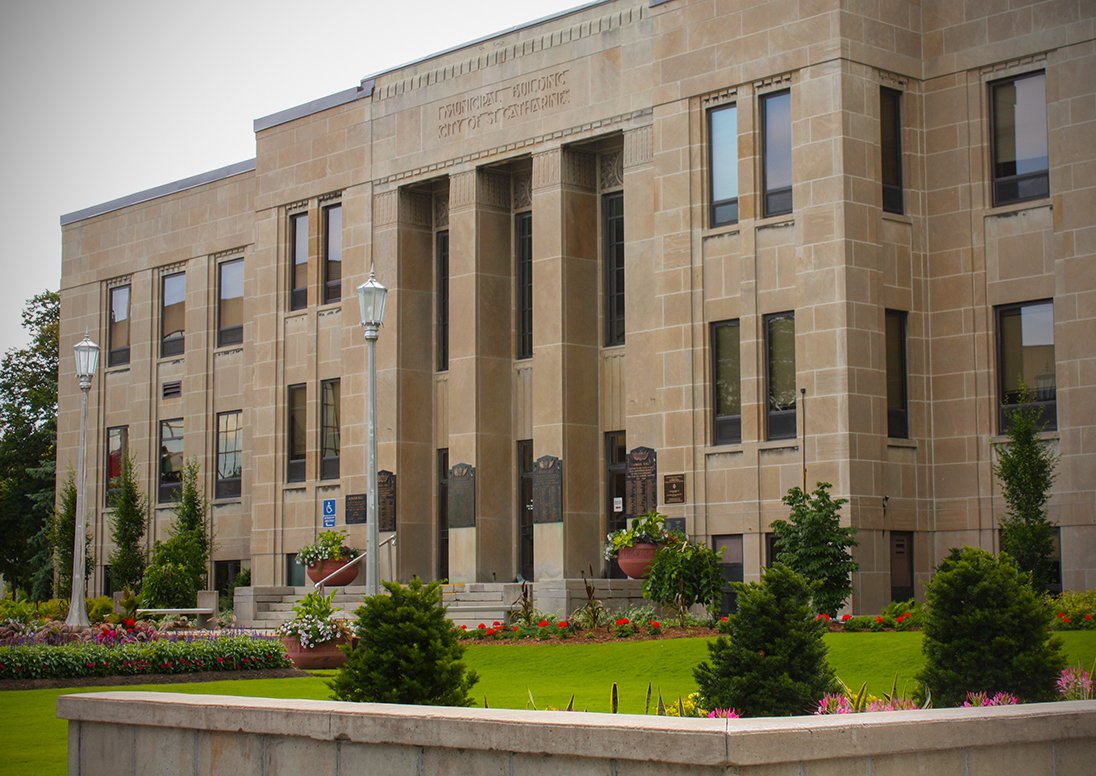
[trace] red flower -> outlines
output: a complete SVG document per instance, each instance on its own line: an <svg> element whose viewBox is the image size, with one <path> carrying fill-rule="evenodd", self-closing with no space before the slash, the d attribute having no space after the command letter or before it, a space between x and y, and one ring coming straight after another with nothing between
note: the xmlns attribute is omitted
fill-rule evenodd
<svg viewBox="0 0 1096 776"><path fill-rule="evenodd" d="M128 628L134 627L136 623L133 619L129 618L123 619L123 624Z"/></svg>
<svg viewBox="0 0 1096 776"><path fill-rule="evenodd" d="M569 623L565 620L557 623L557 627L561 628L565 628L569 627Z"/></svg>
<svg viewBox="0 0 1096 776"><path fill-rule="evenodd" d="M660 628L660 622L653 620L652 620L648 622L648 625L653 628Z"/></svg>
<svg viewBox="0 0 1096 776"><path fill-rule="evenodd" d="M517 632L519 630L518 626L515 625L511 627L511 629L513 632Z"/></svg>
<svg viewBox="0 0 1096 776"><path fill-rule="evenodd" d="M491 636L493 636L495 633L494 629L490 628L486 629L486 635Z"/></svg>
<svg viewBox="0 0 1096 776"><path fill-rule="evenodd" d="M538 627L548 627L550 623L546 620L542 620L538 623Z"/></svg>
<svg viewBox="0 0 1096 776"><path fill-rule="evenodd" d="M463 624L459 626L461 630L467 630L467 626Z"/></svg>
<svg viewBox="0 0 1096 776"><path fill-rule="evenodd" d="M882 616L877 616L876 621L878 623L883 623L883 621L884 621Z"/></svg>
<svg viewBox="0 0 1096 776"><path fill-rule="evenodd" d="M720 618L721 623L722 622L726 622L728 621L728 617L726 616L724 616Z"/></svg>
<svg viewBox="0 0 1096 776"><path fill-rule="evenodd" d="M494 621L493 623L493 627L498 627L502 624L498 621Z"/></svg>
<svg viewBox="0 0 1096 776"><path fill-rule="evenodd" d="M630 622L628 618L622 618L615 620L615 625L618 626L628 625Z"/></svg>
<svg viewBox="0 0 1096 776"><path fill-rule="evenodd" d="M485 627L486 627L484 623L479 623L477 627L479 629L485 629Z"/></svg>
<svg viewBox="0 0 1096 776"><path fill-rule="evenodd" d="M87 665L88 668L93 668L95 667L95 663L93 662L88 662Z"/></svg>
<svg viewBox="0 0 1096 776"><path fill-rule="evenodd" d="M1092 614L1086 614L1085 616L1085 620L1087 621L1091 621L1092 619Z"/></svg>
<svg viewBox="0 0 1096 776"><path fill-rule="evenodd" d="M1060 612L1056 615L1060 618L1065 618L1065 616L1066 616L1064 612Z"/></svg>
<svg viewBox="0 0 1096 776"><path fill-rule="evenodd" d="M1062 618L1063 623L1070 623L1071 621L1069 617L1068 616Z"/></svg>
<svg viewBox="0 0 1096 776"><path fill-rule="evenodd" d="M850 614L846 614L841 617L842 622L846 622L851 619L851 615Z"/></svg>

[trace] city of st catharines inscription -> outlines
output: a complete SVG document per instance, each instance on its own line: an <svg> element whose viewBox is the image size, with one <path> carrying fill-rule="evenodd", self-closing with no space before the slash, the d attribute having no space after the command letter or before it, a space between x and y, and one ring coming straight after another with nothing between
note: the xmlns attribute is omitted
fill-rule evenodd
<svg viewBox="0 0 1096 776"><path fill-rule="evenodd" d="M440 139L450 139L493 128L540 113L553 110L571 104L571 91L568 85L570 69L565 68L545 74L522 79L502 87L483 91L441 104L437 109L438 130L436 135Z"/></svg>

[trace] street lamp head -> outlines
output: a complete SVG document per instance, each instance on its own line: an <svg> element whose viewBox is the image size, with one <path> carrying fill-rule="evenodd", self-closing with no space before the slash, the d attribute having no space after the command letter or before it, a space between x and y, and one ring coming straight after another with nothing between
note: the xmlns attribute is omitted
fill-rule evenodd
<svg viewBox="0 0 1096 776"><path fill-rule="evenodd" d="M74 346L76 365L76 375L82 385L85 381L89 385L97 370L100 347L85 334L84 338Z"/></svg>
<svg viewBox="0 0 1096 776"><path fill-rule="evenodd" d="M379 328L383 322L386 303L387 289L375 280L375 272L371 268L368 280L357 287L360 311L360 320L363 327L372 328Z"/></svg>

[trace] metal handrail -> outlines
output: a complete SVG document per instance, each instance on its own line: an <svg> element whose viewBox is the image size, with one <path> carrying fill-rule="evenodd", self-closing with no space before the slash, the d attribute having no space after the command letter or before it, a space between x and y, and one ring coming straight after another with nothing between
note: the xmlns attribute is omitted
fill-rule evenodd
<svg viewBox="0 0 1096 776"><path fill-rule="evenodd" d="M314 583L314 588L321 593L323 592L325 583L348 567L358 563L366 557L366 552L362 552L355 558L345 565L337 569L319 581ZM380 542L377 548L378 550L388 544L394 544L395 546L397 535L393 535Z"/></svg>

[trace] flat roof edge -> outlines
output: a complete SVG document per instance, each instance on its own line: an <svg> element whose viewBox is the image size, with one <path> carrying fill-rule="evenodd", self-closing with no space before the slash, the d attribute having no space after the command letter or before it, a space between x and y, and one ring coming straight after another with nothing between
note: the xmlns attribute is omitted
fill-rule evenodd
<svg viewBox="0 0 1096 776"><path fill-rule="evenodd" d="M202 185L256 170L256 159L250 159L183 179L131 194L77 211L62 215L59 222L62 227L75 222L162 197Z"/></svg>
<svg viewBox="0 0 1096 776"><path fill-rule="evenodd" d="M374 83L369 79L363 79L358 86L316 99L254 120L253 129L255 133L338 106L372 96Z"/></svg>

